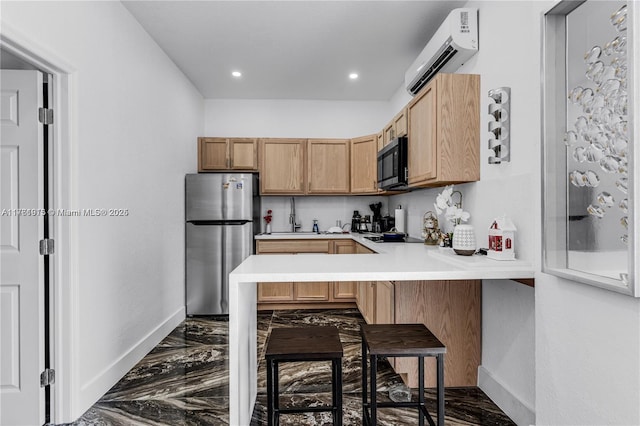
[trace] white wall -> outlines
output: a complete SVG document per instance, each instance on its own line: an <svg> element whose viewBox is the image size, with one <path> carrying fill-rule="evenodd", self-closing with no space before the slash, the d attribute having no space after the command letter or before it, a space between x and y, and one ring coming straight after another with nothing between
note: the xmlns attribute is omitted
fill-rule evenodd
<svg viewBox="0 0 640 426"><path fill-rule="evenodd" d="M483 286L483 355L479 378L481 388L520 425L534 422L541 425L563 425L640 424L640 301L635 299L541 273L541 191L540 158L541 140L540 93L541 17L555 2L469 2L469 6L478 7L480 20L480 51L458 72L479 73L482 81L481 164L481 182L457 186L464 194L464 206L471 214L479 243L486 242L486 229L492 217L504 213L513 218L518 229L516 248L518 257L531 260L537 269L535 290L510 281L484 281ZM487 91L498 86L511 86L512 99L511 146L511 162L499 165L487 165ZM433 209L432 202L439 190L424 190L390 198L392 203L402 202L409 211L409 227L412 233L419 231L423 211ZM400 89L392 101L396 110L404 104L407 95Z"/></svg>
<svg viewBox="0 0 640 426"><path fill-rule="evenodd" d="M480 126L481 178L480 182L455 186L463 193L463 208L471 214L470 224L474 225L479 246L487 247L487 229L493 218L505 214L512 218L518 229L516 236L517 258L531 260L539 269L539 160L539 91L539 12L531 2L471 2L466 6L479 8L480 51L457 71L481 75L481 122ZM479 377L479 385L517 424L532 424L535 420L535 294L532 288L510 281L498 281L484 280L483 285L483 354ZM498 165L488 165L487 132L489 98L486 94L490 89L502 86L511 87L512 94L511 147L511 162ZM391 203L401 203L409 210L408 225L411 234L420 232L423 213L433 209L433 202L441 189L428 189L391 197ZM393 108L400 109L409 98L401 87L392 100ZM440 216L440 227L444 227L444 218Z"/></svg>
<svg viewBox="0 0 640 426"><path fill-rule="evenodd" d="M238 137L346 138L351 138L379 132L391 115L388 102L323 101L315 100L221 100L207 99L205 103L205 136ZM296 197L297 222L301 223L303 231L311 231L313 219L318 219L321 231L335 225L336 220L341 220L343 224L350 222L354 210L359 210L361 215L372 214L368 204L379 201L383 202L382 213L388 212L385 197L361 196L355 197L335 196ZM263 217L268 209L274 210L272 226L273 231L289 231L290 197L262 197Z"/></svg>
<svg viewBox="0 0 640 426"><path fill-rule="evenodd" d="M379 132L390 116L388 102L372 101L332 101L310 100L221 100L207 99L205 103L205 136L236 137L348 138L362 136Z"/></svg>
<svg viewBox="0 0 640 426"><path fill-rule="evenodd" d="M532 424L535 407L535 423L542 425L565 425L640 424L640 300L554 277L541 272L541 189L540 160L541 138L540 95L541 15L555 2L469 2L480 10L480 52L461 68L459 72L480 73L482 82L481 163L481 182L457 186L464 194L464 206L471 214L479 243L486 240L486 229L492 217L504 213L513 218L518 229L516 248L518 257L531 260L537 270L535 290L509 281L484 281L483 286L483 358L479 376L481 388L519 424ZM499 165L487 165L487 91L498 86L511 86L512 99L511 146L511 162ZM409 228L418 229L422 212L432 208L433 199L440 190L426 190L392 197L392 203L401 201L409 210ZM401 106L403 96L400 91L392 100Z"/></svg>
<svg viewBox="0 0 640 426"><path fill-rule="evenodd" d="M70 302L72 313L58 312L73 322L59 324L64 341L57 343L57 362L68 366L57 371L56 389L66 389L67 400L56 400L56 423L70 422L80 416L184 317L184 173L196 171L196 138L203 129L203 99L191 84L119 2L2 2L2 24L15 29L22 39L70 65L75 71L71 76L71 117L57 117L70 120L72 139L59 141L71 155L61 158L57 167L70 170L73 181L58 182L71 205L57 205L62 208L122 208L130 211L127 217L69 217L71 235L60 235L61 239L70 238L71 253L58 253L71 264L70 282L58 282L59 289Z"/></svg>

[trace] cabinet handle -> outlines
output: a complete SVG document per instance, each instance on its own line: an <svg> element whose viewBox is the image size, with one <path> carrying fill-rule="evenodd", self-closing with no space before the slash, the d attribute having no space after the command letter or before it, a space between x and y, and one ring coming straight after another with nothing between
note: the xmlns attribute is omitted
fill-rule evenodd
<svg viewBox="0 0 640 426"><path fill-rule="evenodd" d="M376 182L375 180L371 181L373 182L373 189L376 190L377 188Z"/></svg>

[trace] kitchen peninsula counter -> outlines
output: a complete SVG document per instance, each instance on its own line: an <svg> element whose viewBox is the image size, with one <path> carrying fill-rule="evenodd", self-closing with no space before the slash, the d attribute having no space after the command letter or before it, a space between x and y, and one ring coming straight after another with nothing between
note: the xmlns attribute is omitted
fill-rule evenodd
<svg viewBox="0 0 640 426"><path fill-rule="evenodd" d="M256 282L279 282L294 281L298 282L331 281L395 281L397 285L404 281L508 279L532 279L534 275L532 264L522 260L500 261L489 259L484 256L458 256L450 250L414 243L375 243L358 234L295 234L276 234L257 236L256 239L339 239L350 238L376 252L376 254L349 254L328 256L309 254L304 256L288 255L250 256L229 275L229 357L230 379L230 425L249 425L257 393L256 314L257 305Z"/></svg>

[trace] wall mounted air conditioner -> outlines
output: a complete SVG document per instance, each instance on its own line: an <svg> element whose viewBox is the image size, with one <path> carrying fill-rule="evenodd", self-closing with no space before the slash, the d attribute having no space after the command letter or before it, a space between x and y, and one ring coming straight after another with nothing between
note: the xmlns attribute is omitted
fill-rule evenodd
<svg viewBox="0 0 640 426"><path fill-rule="evenodd" d="M412 95L417 94L424 85L439 72L454 72L465 62L478 51L478 8L459 8L451 11L437 31L405 74L405 83L407 91Z"/></svg>

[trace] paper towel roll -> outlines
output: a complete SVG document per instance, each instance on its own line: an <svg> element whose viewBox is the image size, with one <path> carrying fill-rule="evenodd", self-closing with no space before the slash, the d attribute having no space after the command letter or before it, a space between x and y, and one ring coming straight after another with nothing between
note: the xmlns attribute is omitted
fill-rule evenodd
<svg viewBox="0 0 640 426"><path fill-rule="evenodd" d="M405 225L406 221L405 210L402 209L401 206L397 206L399 207L395 209L395 227L397 230L397 232L404 233L406 233L406 227Z"/></svg>

